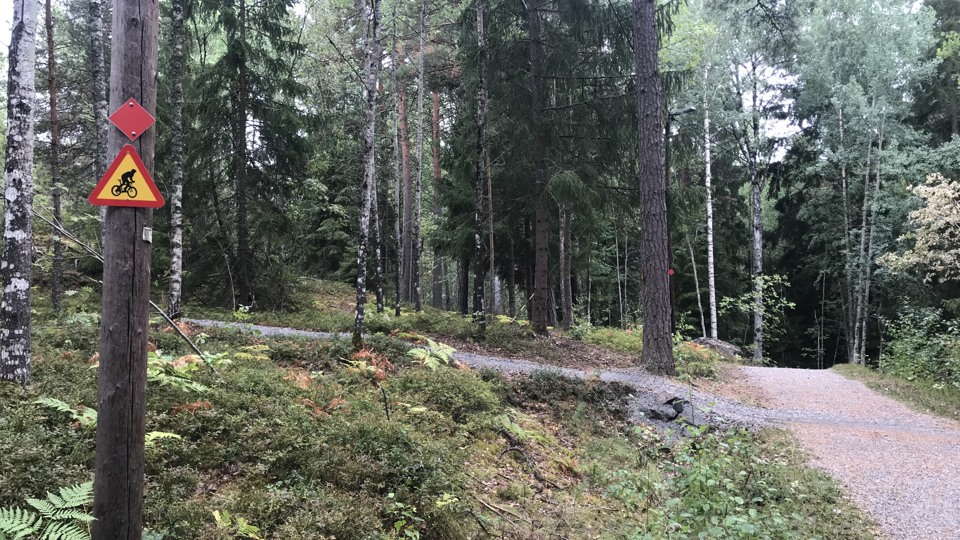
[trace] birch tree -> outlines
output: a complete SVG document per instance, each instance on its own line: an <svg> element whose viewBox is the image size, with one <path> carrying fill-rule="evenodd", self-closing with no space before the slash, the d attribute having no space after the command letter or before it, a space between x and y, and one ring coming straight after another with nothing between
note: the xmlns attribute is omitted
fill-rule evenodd
<svg viewBox="0 0 960 540"><path fill-rule="evenodd" d="M107 84L104 61L105 42L103 24L102 0L88 0L89 48L90 75L92 82L93 129L95 134L96 146L94 157L95 176L101 175L105 173L109 163L107 144L108 129L109 125L108 119ZM106 206L101 206L99 210L101 228L100 234L101 240L104 234L103 225L105 221Z"/></svg>
<svg viewBox="0 0 960 540"><path fill-rule="evenodd" d="M60 145L57 100L57 77L54 20L51 0L45 0L45 20L47 51L50 132L50 156L49 160L52 206L54 222L62 223L61 204L62 189L60 174ZM53 257L51 275L51 303L55 315L60 316L63 285L63 245L58 231L54 229L52 233L53 247Z"/></svg>
<svg viewBox="0 0 960 540"><path fill-rule="evenodd" d="M171 0L172 15L171 42L171 178L173 186L170 205L171 247L170 278L168 300L168 313L173 318L178 318L181 312L183 252L183 214L182 210L184 130L183 113L184 43L184 0Z"/></svg>
<svg viewBox="0 0 960 540"><path fill-rule="evenodd" d="M13 6L12 30L7 61L7 121L4 176L4 238L0 268L4 288L0 308L0 379L26 384L30 378L30 355L31 305L30 287L32 280L32 226L31 215L33 195L34 115L36 38L39 2L35 0L14 0Z"/></svg>
<svg viewBox="0 0 960 540"><path fill-rule="evenodd" d="M366 274L367 244L370 222L370 216L376 171L376 138L377 94L380 63L380 0L364 0L365 33L363 65L363 87L365 122L363 135L364 145L364 170L361 191L361 200L360 225L357 254L356 311L353 333L353 345L359 349L362 345L362 338L364 330L364 312L366 301Z"/></svg>

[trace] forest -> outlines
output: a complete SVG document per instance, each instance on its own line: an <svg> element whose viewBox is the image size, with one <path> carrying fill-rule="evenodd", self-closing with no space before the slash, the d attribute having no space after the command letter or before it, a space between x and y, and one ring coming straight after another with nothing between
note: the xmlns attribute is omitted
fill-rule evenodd
<svg viewBox="0 0 960 540"><path fill-rule="evenodd" d="M399 303L474 314L478 290L484 311L529 319L537 332L580 325L628 328L642 324L644 262L640 208L644 170L637 158L634 42L630 4L573 2L530 11L521 4L491 2L479 27L473 4L450 2L390 3L192 2L161 4L156 180L170 203L158 214L151 276L174 316L188 303L266 310L288 310L301 275L356 284L359 230L364 229L364 285L380 312ZM947 325L957 314L953 207L960 164L959 7L949 0L878 2L866 0L688 2L657 5L670 273L671 332L726 339L780 365L826 367L839 363L878 363L883 341L905 325ZM103 125L109 13L100 2L72 1L50 5L52 20L39 29L37 61L37 112L36 206L59 214L69 229L90 244L98 245L97 213L84 200L106 165ZM40 244L42 278L59 291L63 271L96 274L97 261Z"/></svg>
<svg viewBox="0 0 960 540"><path fill-rule="evenodd" d="M572 505L586 515L614 503L623 521L550 514L549 525L569 537L568 520L585 519L613 538L774 537L806 525L799 538L867 538L872 526L826 478L805 469L792 441L700 431L659 458L671 435L652 435L628 421L634 396L619 386L594 386L590 369L638 367L725 395L691 380L731 381L726 362L820 370L851 363L859 378L890 376L924 409L956 419L960 394L960 3L954 0L308 0L160 0L156 39L155 100L143 102L156 118L146 163L166 204L153 213L143 279L155 309L149 332L145 521L151 538L541 538L540 505ZM2 507L76 481L57 501L86 500L79 483L90 478L97 416L95 372L112 327L106 324L109 242L108 211L87 201L116 154L110 104L115 102L118 9L103 0L14 0L2 137L6 163L0 321L0 378L29 386L0 385L0 453L19 456L0 475L0 540L16 533ZM489 372L437 376L436 368L473 364L453 358L455 350L582 370L586 383L541 374L518 378ZM700 515L670 513L711 497L693 488L697 462L708 457L717 476L727 463L751 471L729 500ZM496 489L502 508L463 487L488 473L510 451L517 478ZM751 478L757 490L798 485L823 506L751 500ZM619 469L615 458L638 445L649 453L630 471ZM247 450L224 438L232 430L263 439ZM52 428L50 408L74 422L66 435ZM567 479L594 495L551 493ZM58 465L33 475L29 462L59 459ZM345 515L342 509L367 503L373 516ZM475 464L461 463L465 447L479 456ZM321 511L312 505L325 495L336 501ZM318 462L306 445L330 450ZM537 497L520 487L533 477ZM508 450L489 453L500 436ZM215 501L192 506L200 492Z"/></svg>

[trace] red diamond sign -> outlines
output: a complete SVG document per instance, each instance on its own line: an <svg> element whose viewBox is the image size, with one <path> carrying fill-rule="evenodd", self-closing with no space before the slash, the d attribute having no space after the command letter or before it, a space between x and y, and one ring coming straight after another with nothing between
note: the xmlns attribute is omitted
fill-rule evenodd
<svg viewBox="0 0 960 540"><path fill-rule="evenodd" d="M152 126L155 122L155 118L134 99L130 98L109 117L110 121L126 135L131 141L135 141L141 134Z"/></svg>

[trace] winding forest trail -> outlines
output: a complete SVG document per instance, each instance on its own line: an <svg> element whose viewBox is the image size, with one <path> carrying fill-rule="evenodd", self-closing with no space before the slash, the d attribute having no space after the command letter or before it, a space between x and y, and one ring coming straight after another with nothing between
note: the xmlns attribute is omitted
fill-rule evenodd
<svg viewBox="0 0 960 540"><path fill-rule="evenodd" d="M584 370L557 367L528 361L458 352L454 358L474 368L487 368L503 372L524 373L545 370L576 378L595 377L602 381L622 383L637 389L632 406L638 421L650 400L644 398L664 392L683 397L694 405L696 414L712 423L728 423L745 426L789 427L812 457L813 464L839 480L855 502L872 515L890 540L960 540L960 424L915 411L833 371L758 367L734 367L740 396L746 393L763 404L761 408L687 386L671 379L652 375L640 368ZM217 321L184 319L190 324L212 327L242 328L273 337L285 336L312 339L349 338L350 335Z"/></svg>
<svg viewBox="0 0 960 540"><path fill-rule="evenodd" d="M860 382L848 379L832 371L777 368L743 367L742 371L748 383L757 389L763 402L775 417L787 424L813 458L813 464L829 473L843 483L855 502L875 518L890 539L933 540L960 539L960 424L914 411L896 401L873 392Z"/></svg>

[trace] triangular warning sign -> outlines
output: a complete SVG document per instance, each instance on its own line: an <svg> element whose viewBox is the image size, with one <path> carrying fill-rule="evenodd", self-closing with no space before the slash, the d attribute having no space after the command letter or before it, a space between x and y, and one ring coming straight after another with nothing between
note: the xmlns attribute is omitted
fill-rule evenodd
<svg viewBox="0 0 960 540"><path fill-rule="evenodd" d="M111 206L158 208L164 206L164 200L134 147L129 145L124 145L108 169L88 198L90 203L97 206Z"/></svg>

